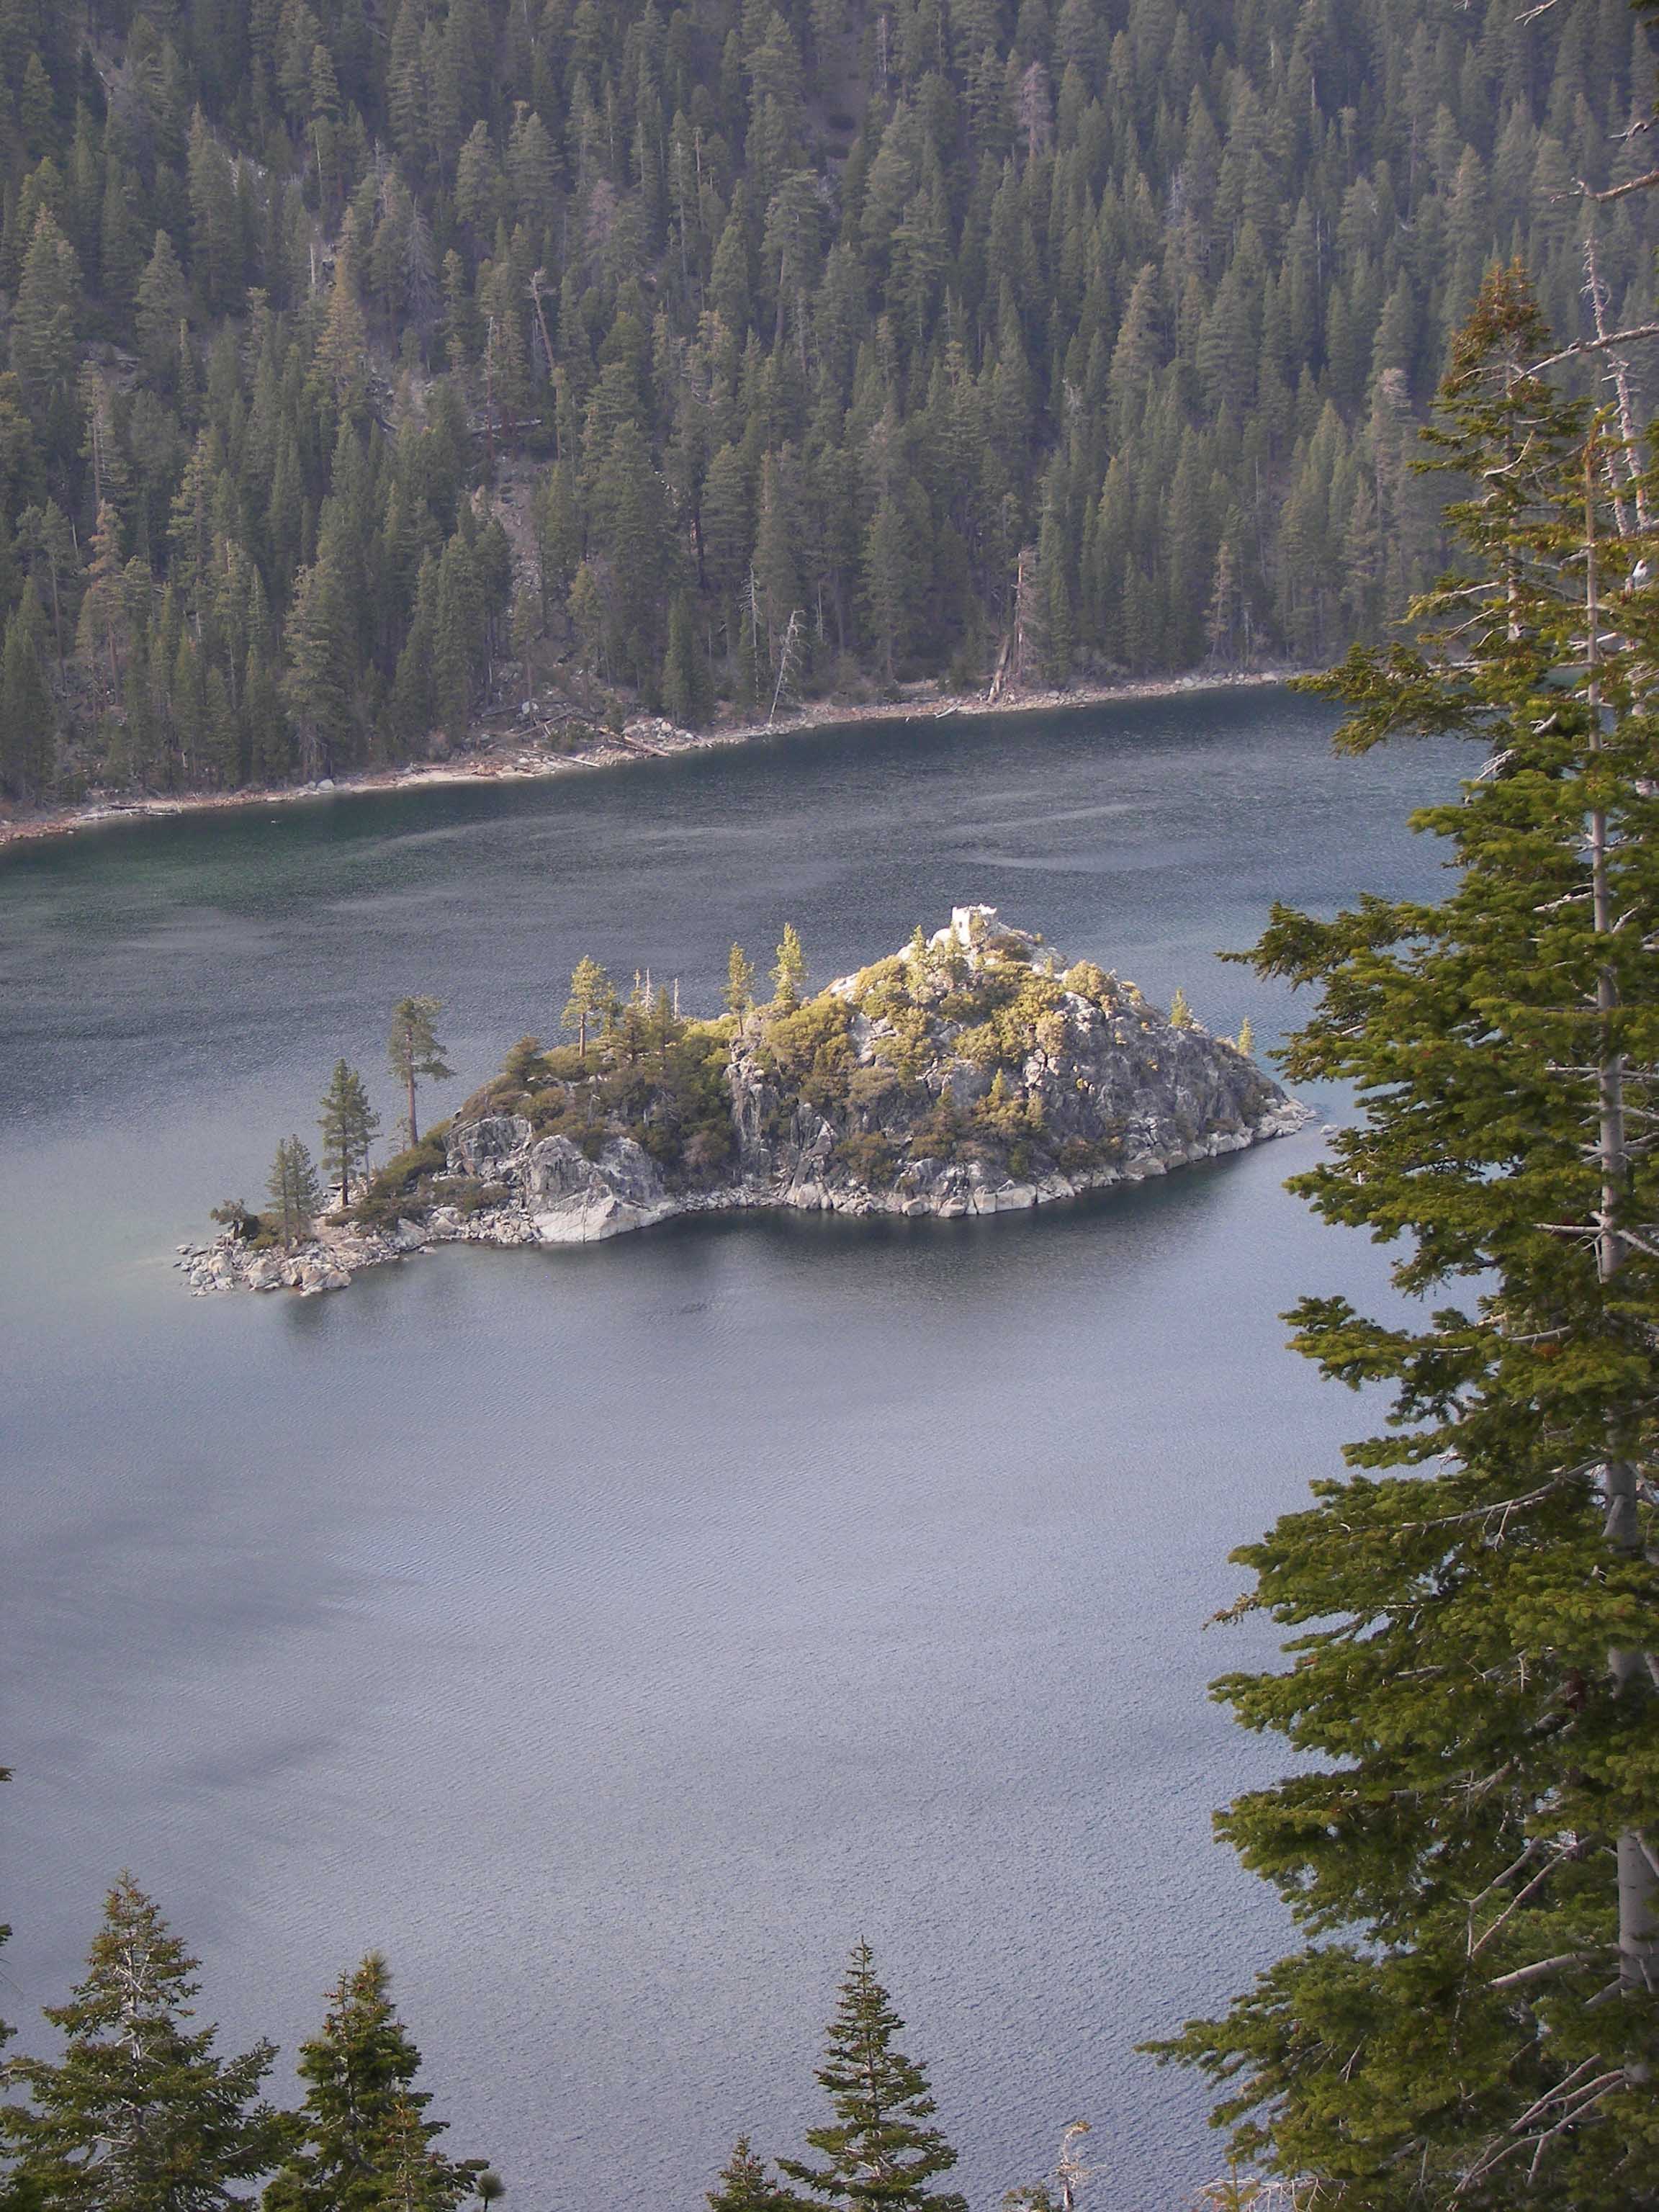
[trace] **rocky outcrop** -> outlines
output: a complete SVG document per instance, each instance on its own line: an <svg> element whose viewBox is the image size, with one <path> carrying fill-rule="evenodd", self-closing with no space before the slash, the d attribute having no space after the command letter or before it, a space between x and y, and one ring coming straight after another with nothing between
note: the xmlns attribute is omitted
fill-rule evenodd
<svg viewBox="0 0 1659 2212"><path fill-rule="evenodd" d="M696 1027L696 1044L720 1081L714 1115L689 1137L683 1097L631 1066L605 1078L599 1059L556 1079L548 1060L501 1103L500 1083L460 1113L448 1133L446 1187L465 1193L466 1204L427 1202L386 1230L331 1224L295 1253L252 1252L228 1235L209 1248L181 1248L179 1263L194 1289L290 1287L307 1294L338 1287L356 1269L454 1241L548 1245L592 1243L685 1212L757 1207L954 1218L1016 1211L1156 1176L1295 1130L1310 1118L1249 1056L1185 1016L1154 1008L1133 985L1085 963L1065 968L1036 936L1006 926L992 908L957 908L947 929L830 987L802 1006Z"/></svg>

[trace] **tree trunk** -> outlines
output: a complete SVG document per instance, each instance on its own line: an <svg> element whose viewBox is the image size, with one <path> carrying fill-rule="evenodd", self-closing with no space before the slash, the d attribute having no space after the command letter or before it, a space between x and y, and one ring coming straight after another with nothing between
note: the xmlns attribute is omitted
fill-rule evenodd
<svg viewBox="0 0 1659 2212"><path fill-rule="evenodd" d="M1628 1170L1623 1057L1614 1042L1611 1020L1618 1004L1617 978L1606 960L1597 969L1596 993L1600 1033L1597 1065L1597 1150L1601 1185L1596 1252L1598 1279L1604 1287L1611 1284L1626 1256L1618 1223ZM1618 1838L1619 1975L1620 1989L1631 1994L1659 1989L1659 1879L1639 1832L1626 1831ZM1592 434L1585 451L1585 585L1587 697L1590 717L1588 746L1593 768L1601 750L1601 696L1599 678L1599 599L1596 557L1595 459L1596 441ZM1639 1557L1644 1548L1638 1506L1638 1477L1623 1437L1613 1437L1604 1471L1604 1539L1617 1554ZM1614 928L1607 866L1607 824L1605 809L1598 802L1589 813L1593 930L1598 938L1609 936ZM1654 1686L1647 1655L1638 1650L1613 1649L1607 1656L1616 1696L1644 1699Z"/></svg>

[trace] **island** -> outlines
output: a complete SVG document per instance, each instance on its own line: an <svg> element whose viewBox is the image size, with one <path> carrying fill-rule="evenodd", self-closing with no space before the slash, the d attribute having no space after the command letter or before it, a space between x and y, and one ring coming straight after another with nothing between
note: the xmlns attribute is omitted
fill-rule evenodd
<svg viewBox="0 0 1659 2212"><path fill-rule="evenodd" d="M1087 961L1071 963L984 904L955 908L948 926L804 996L798 945L787 931L773 1000L756 1005L746 964L735 949L726 1013L711 1019L681 1019L668 993L638 984L626 1004L592 992L591 1035L581 968L572 986L577 1043L548 1049L529 1036L511 1050L500 1073L295 1242L281 1244L256 1215L239 1212L209 1246L180 1246L179 1262L192 1289L336 1290L356 1271L454 1241L517 1247L586 1244L690 1213L767 1208L951 1218L1018 1211L1158 1176L1297 1130L1311 1117L1251 1059L1247 1042L1213 1036L1194 1018L1180 994L1165 1012L1128 981Z"/></svg>

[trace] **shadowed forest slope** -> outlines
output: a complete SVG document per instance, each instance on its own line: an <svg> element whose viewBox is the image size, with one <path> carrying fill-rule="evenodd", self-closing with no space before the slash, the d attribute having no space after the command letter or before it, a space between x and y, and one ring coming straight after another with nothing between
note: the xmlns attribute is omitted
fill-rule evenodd
<svg viewBox="0 0 1659 2212"><path fill-rule="evenodd" d="M1622 129L1653 103L1650 41L1622 0L1576 0L1525 23L1511 0L348 0L155 1L0 1L0 275L9 373L0 378L0 783L13 799L309 778L445 750L489 703L550 690L592 716L626 696L692 724L714 709L936 675L957 686L1239 665L1258 653L1315 661L1377 629L1439 562L1438 498L1407 466L1448 343L1493 257L1524 254L1564 338L1590 328L1582 179L1599 187L1644 166ZM1640 193L1595 211L1596 275L1616 321L1649 317L1651 217Z"/></svg>

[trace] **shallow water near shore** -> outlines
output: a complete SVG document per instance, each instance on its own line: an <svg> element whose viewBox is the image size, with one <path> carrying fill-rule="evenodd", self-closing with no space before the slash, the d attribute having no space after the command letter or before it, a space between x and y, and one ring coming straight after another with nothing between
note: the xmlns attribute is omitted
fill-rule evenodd
<svg viewBox="0 0 1659 2212"><path fill-rule="evenodd" d="M975 2212L1050 2165L1061 2128L1085 2115L1110 2212L1164 2212L1219 2166L1199 2087L1132 2056L1132 2045L1241 1988L1282 1942L1278 1906L1209 1841L1210 1808L1286 1763L1206 1701L1209 1677L1271 1650L1260 1629L1201 1630L1243 1581L1225 1556L1331 1468L1365 1410L1284 1351L1279 1310L1308 1291L1380 1296L1384 1255L1316 1224L1280 1185L1316 1155L1313 1133L1076 1206L973 1223L693 1220L574 1253L447 1249L319 1299L186 1297L170 1258L223 1195L257 1199L277 1138L303 1133L337 1055L363 1066L389 1126L398 1104L381 1057L389 1006L406 991L441 995L458 1097L526 1030L550 1040L577 957L678 983L689 1009L713 1006L733 937L761 957L793 920L820 981L979 899L1231 1033L1247 1013L1264 1049L1290 1018L1285 996L1213 955L1255 938L1275 896L1325 911L1364 890L1434 893L1441 854L1403 827L1407 807L1447 793L1468 757L1443 746L1334 761L1326 708L1273 694L1179 698L1030 718L862 726L505 790L459 787L122 826L0 855L0 1316L10 1382L0 1413L12 1549L5 1613L6 2016L26 2022L74 1979L109 1878L129 1865L203 1958L204 2006L231 2041L279 2039L278 2092L341 1965L384 1948L459 2154L490 2155L526 2209L614 2195L696 2209L739 2129L787 2154L820 2112L811 2075L847 1948L867 1934L932 2078Z"/></svg>

